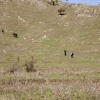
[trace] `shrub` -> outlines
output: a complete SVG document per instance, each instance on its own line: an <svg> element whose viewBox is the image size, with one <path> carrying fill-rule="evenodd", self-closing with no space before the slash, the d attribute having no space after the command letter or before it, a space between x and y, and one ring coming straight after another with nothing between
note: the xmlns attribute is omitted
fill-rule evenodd
<svg viewBox="0 0 100 100"><path fill-rule="evenodd" d="M58 10L58 13L61 15L66 15L62 12L65 12L65 9L61 8Z"/></svg>
<svg viewBox="0 0 100 100"><path fill-rule="evenodd" d="M18 65L16 64L14 64L9 70L10 73L13 73L18 70Z"/></svg>
<svg viewBox="0 0 100 100"><path fill-rule="evenodd" d="M9 72L12 73L13 73L17 70L14 68L10 68Z"/></svg>
<svg viewBox="0 0 100 100"><path fill-rule="evenodd" d="M35 70L34 65L36 61L36 59L35 61L32 55L30 60L29 58L29 60L25 62L25 66L27 66L25 68L26 72L36 72L36 68Z"/></svg>
<svg viewBox="0 0 100 100"><path fill-rule="evenodd" d="M53 5L55 5L55 1L51 0L52 1L48 1L48 4Z"/></svg>

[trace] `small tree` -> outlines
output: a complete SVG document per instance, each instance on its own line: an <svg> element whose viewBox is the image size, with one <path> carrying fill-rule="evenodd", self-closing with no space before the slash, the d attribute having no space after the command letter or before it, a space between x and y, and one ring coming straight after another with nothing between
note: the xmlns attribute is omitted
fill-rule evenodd
<svg viewBox="0 0 100 100"><path fill-rule="evenodd" d="M62 12L65 12L65 9L61 8L58 10L58 13L61 15L66 15Z"/></svg>

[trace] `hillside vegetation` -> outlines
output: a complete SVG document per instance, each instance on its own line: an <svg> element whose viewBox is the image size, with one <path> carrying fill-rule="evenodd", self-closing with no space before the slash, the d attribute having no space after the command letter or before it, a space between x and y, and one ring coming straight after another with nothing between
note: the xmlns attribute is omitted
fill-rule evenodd
<svg viewBox="0 0 100 100"><path fill-rule="evenodd" d="M100 100L100 6L92 6L84 4L74 4L66 3L59 1L58 4L52 5L51 0L0 0L0 23L1 21L0 28L1 31L0 36L0 56L1 54L0 61L0 100ZM13 37L12 32L18 33L18 38ZM64 10L63 14L59 14L58 9L62 9ZM74 52L74 58L70 57L71 52ZM64 50L67 50L67 56L64 56ZM2 29L4 29L4 33L2 33Z"/></svg>

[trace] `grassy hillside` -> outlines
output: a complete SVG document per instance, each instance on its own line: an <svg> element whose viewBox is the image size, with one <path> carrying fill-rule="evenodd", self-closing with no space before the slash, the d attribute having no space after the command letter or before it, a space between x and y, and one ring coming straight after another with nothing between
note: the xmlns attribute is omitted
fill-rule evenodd
<svg viewBox="0 0 100 100"><path fill-rule="evenodd" d="M48 3L50 0L7 0L5 1L0 1L0 23L1 21L0 30L1 30L0 37L0 56L1 54L0 61L0 99L8 100L12 99L13 100L100 100L100 95L99 91L100 89L100 32L100 6L91 6L83 4L74 4L64 3L59 1L58 4L54 6ZM30 64L29 66L33 66L33 62L36 72L26 72L26 62ZM60 8L65 9L64 15L59 15L58 11ZM12 35L13 31L18 34L18 38L14 38ZM74 58L70 57L71 52L74 52ZM67 50L67 56L64 56L64 50ZM6 30L3 35L2 29Z"/></svg>

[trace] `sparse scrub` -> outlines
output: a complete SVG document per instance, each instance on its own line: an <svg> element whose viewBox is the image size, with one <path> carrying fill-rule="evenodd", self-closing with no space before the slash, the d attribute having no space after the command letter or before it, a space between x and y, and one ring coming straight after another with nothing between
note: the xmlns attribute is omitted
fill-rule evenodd
<svg viewBox="0 0 100 100"><path fill-rule="evenodd" d="M49 1L48 0L48 4L55 6L53 5L55 5L55 1L53 0Z"/></svg>
<svg viewBox="0 0 100 100"><path fill-rule="evenodd" d="M19 63L13 62L13 63L12 67L9 68L9 72L11 73L15 73L13 72L20 70L20 66Z"/></svg>
<svg viewBox="0 0 100 100"><path fill-rule="evenodd" d="M65 10L64 8L60 8L58 11L59 14L61 15L65 15L65 12L64 14Z"/></svg>
<svg viewBox="0 0 100 100"><path fill-rule="evenodd" d="M58 5L58 0L52 0L47 2L49 3L47 4L54 5L52 6Z"/></svg>
<svg viewBox="0 0 100 100"><path fill-rule="evenodd" d="M21 61L20 60L19 56L17 56L17 62Z"/></svg>
<svg viewBox="0 0 100 100"><path fill-rule="evenodd" d="M100 6L90 6L81 4L79 7L77 4L64 3L59 0L58 4L56 7L57 1L55 0L55 7L51 1L53 0L13 0L11 3L10 0L1 0L0 3L1 4L0 11L1 11L0 16L0 22L2 23L0 27L1 32L0 37L0 95L0 99L3 100L100 100L100 29L98 28L100 25ZM18 39L12 38L12 31L18 33L19 37ZM70 59L70 53L72 52L76 53L74 59ZM63 53L64 49L68 51L65 57ZM91 11L96 11L93 13L97 13L97 15L93 14L91 17ZM2 34L2 29L5 29L5 34ZM19 18L23 19L26 21L19 20ZM47 4L47 1L50 1L50 4ZM61 9L65 9L64 13ZM67 14L64 17L63 14ZM58 10L59 8L62 8L58 11ZM77 16L74 14L78 14ZM44 38L42 37L47 36ZM35 55L34 56L29 55Z"/></svg>
<svg viewBox="0 0 100 100"><path fill-rule="evenodd" d="M17 69L13 67L11 68L10 68L9 72L12 73L14 73Z"/></svg>
<svg viewBox="0 0 100 100"><path fill-rule="evenodd" d="M34 64L36 63L36 59L35 61L33 56L31 56L29 60L25 62L25 68L26 66L25 70L28 72L36 72L36 68L35 70L34 66L35 68Z"/></svg>
<svg viewBox="0 0 100 100"><path fill-rule="evenodd" d="M16 59L13 57L9 58L11 57L7 58L7 61L10 63L12 63L12 65L9 69L10 74L11 73L15 73L13 72L20 70L20 59L18 55Z"/></svg>

